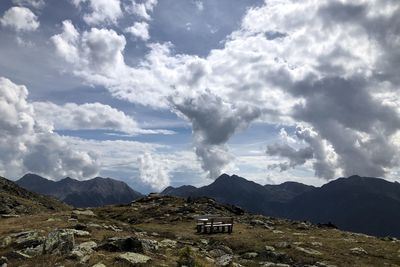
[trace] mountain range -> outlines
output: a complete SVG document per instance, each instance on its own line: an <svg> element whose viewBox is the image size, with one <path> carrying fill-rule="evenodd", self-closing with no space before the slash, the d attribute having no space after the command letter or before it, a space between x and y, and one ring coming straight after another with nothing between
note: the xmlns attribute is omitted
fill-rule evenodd
<svg viewBox="0 0 400 267"><path fill-rule="evenodd" d="M143 196L143 195L129 187L126 183L109 178L104 178L98 177L88 180L80 181L68 177L58 181L53 181L34 174L27 174L15 182L20 186L30 191L45 195L52 196L74 207L96 207L115 204L126 204Z"/></svg>
<svg viewBox="0 0 400 267"><path fill-rule="evenodd" d="M400 237L400 184L396 182L389 182L381 178L361 177L356 175L345 178L339 178L320 187L315 187L293 182L287 182L277 185L261 185L238 176L223 174L209 185L198 188L192 186L168 187L161 194L185 197L210 197L220 202L239 206L249 211L265 215L298 220L306 220L315 223L331 223L344 230L382 236L391 236Z"/></svg>

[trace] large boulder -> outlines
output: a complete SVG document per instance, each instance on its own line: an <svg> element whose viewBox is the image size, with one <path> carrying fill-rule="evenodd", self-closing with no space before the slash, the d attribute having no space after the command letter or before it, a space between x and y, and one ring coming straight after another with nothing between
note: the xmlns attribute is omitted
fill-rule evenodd
<svg viewBox="0 0 400 267"><path fill-rule="evenodd" d="M59 229L61 230L56 230L49 233L44 243L43 248L43 254L55 254L64 255L68 254L73 250L75 243L74 237L74 233L70 231L67 231L63 229Z"/></svg>
<svg viewBox="0 0 400 267"><path fill-rule="evenodd" d="M74 247L70 255L70 257L78 260L82 263L84 263L88 261L90 257L90 255L95 251L93 250L97 247L97 243L93 241L89 241L80 244Z"/></svg>
<svg viewBox="0 0 400 267"><path fill-rule="evenodd" d="M128 253L121 254L116 257L117 259L131 266L136 266L140 264L144 264L149 262L151 259L151 258L145 255L137 253L130 252L126 252Z"/></svg>

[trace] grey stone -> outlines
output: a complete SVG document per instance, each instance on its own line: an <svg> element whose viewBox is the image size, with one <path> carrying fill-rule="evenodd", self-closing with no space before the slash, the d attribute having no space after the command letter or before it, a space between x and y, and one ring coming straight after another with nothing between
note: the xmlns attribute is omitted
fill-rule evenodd
<svg viewBox="0 0 400 267"><path fill-rule="evenodd" d="M309 255L322 255L322 253L316 250L308 248L305 248L297 246L296 248L295 246L295 249Z"/></svg>
<svg viewBox="0 0 400 267"><path fill-rule="evenodd" d="M140 239L138 240L142 243L143 251L146 252L154 252L158 250L159 249L159 245L157 241L149 239Z"/></svg>
<svg viewBox="0 0 400 267"><path fill-rule="evenodd" d="M92 216L96 216L92 210L74 210L73 209L72 214L77 215Z"/></svg>
<svg viewBox="0 0 400 267"><path fill-rule="evenodd" d="M93 241L90 241L79 244L79 245L74 247L70 255L70 257L71 257L78 260L82 263L86 262L90 257L90 255L95 251L93 250L97 247L97 243Z"/></svg>
<svg viewBox="0 0 400 267"><path fill-rule="evenodd" d="M62 229L66 232L71 233L75 236L80 237L89 237L91 234L87 231L78 230L74 229Z"/></svg>
<svg viewBox="0 0 400 267"><path fill-rule="evenodd" d="M4 238L3 239L1 243L1 246L0 247L3 248L7 247L8 246L12 243L12 238L9 236L8 236Z"/></svg>
<svg viewBox="0 0 400 267"><path fill-rule="evenodd" d="M214 249L210 251L209 250L209 255L214 258L217 258L225 255L227 254L229 254L224 251L225 250L218 249Z"/></svg>
<svg viewBox="0 0 400 267"><path fill-rule="evenodd" d="M142 264L147 263L151 260L151 258L145 255L137 253L130 252L126 252L128 253L121 254L116 257L117 259L122 261L130 265L135 266L138 264Z"/></svg>
<svg viewBox="0 0 400 267"><path fill-rule="evenodd" d="M243 253L242 258L247 259L252 259L257 257L258 255L258 253L254 252L248 252L244 254Z"/></svg>
<svg viewBox="0 0 400 267"><path fill-rule="evenodd" d="M350 253L354 255L366 255L368 254L367 251L366 252L363 248L359 247L355 247L350 249Z"/></svg>
<svg viewBox="0 0 400 267"><path fill-rule="evenodd" d="M177 241L168 239L165 239L160 242L160 246L164 247L175 248L177 245Z"/></svg>
<svg viewBox="0 0 400 267"><path fill-rule="evenodd" d="M96 264L91 267L107 267L107 266L100 262Z"/></svg>
<svg viewBox="0 0 400 267"><path fill-rule="evenodd" d="M220 257L218 257L215 261L216 265L219 266L228 266L232 263L233 259L233 256L228 254L224 255Z"/></svg>
<svg viewBox="0 0 400 267"><path fill-rule="evenodd" d="M271 246L266 245L265 247L266 251L273 251L271 252L275 251L275 248Z"/></svg>
<svg viewBox="0 0 400 267"><path fill-rule="evenodd" d="M279 242L275 244L275 247L280 248L290 248L291 245L287 242L285 241L281 241L283 242Z"/></svg>
<svg viewBox="0 0 400 267"><path fill-rule="evenodd" d="M49 233L44 243L43 252L45 254L58 254L65 255L72 251L73 248L75 244L74 235L72 232L63 230L62 229L60 230L56 230Z"/></svg>

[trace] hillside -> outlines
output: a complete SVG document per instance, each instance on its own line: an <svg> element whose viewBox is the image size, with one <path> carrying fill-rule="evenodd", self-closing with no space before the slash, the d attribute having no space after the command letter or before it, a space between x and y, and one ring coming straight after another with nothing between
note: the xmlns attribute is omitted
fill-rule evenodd
<svg viewBox="0 0 400 267"><path fill-rule="evenodd" d="M219 202L240 206L252 212L271 215L274 215L276 207L282 202L286 202L297 196L314 188L314 187L292 182L287 182L280 185L267 185L263 186L254 182L246 180L247 179L234 175L230 176L226 174L223 174L209 185L198 188L191 186L183 186L176 188L170 187L165 189L161 194L185 197L202 197L204 196L213 198Z"/></svg>
<svg viewBox="0 0 400 267"><path fill-rule="evenodd" d="M302 220L308 220L316 223L321 222L332 222L341 229L360 232L373 235L384 236L394 236L400 238L400 184L389 182L383 179L367 177L352 176L347 178L340 178L324 185L320 188L305 193L295 198L287 204L285 211L282 215L288 218Z"/></svg>
<svg viewBox="0 0 400 267"><path fill-rule="evenodd" d="M279 185L260 185L256 183L235 175L230 176L223 174L209 185L199 188L188 187L168 188L161 194L188 197L210 197L222 203L237 205L249 211L269 216L300 220L307 220L316 223L332 223L341 229L380 236L392 236L400 238L400 184L377 178L353 176L332 181L319 188L292 182L286 182Z"/></svg>
<svg viewBox="0 0 400 267"><path fill-rule="evenodd" d="M26 174L15 183L26 189L38 193L55 197L64 202L75 207L96 207L115 204L126 204L143 196L129 187L126 183L109 178L104 178L98 177L89 180L79 181L68 177L56 182L44 178L34 174Z"/></svg>
<svg viewBox="0 0 400 267"><path fill-rule="evenodd" d="M212 199L202 198L192 201L176 197L156 195L151 195L136 201L129 205L109 206L95 209L77 210L70 212L56 212L50 215L33 215L3 220L0 230L0 240L5 240L0 249L0 260L12 266L94 266L98 267L111 266L263 266L295 267L316 266L322 267L345 266L400 266L400 242L395 239L381 239L364 235L351 233L312 224L249 214L238 208L233 206L219 204ZM234 222L233 234L196 234L194 217L203 214L233 216Z"/></svg>
<svg viewBox="0 0 400 267"><path fill-rule="evenodd" d="M68 206L53 198L34 193L26 190L17 185L13 182L5 178L0 177L0 213L3 217L16 215L27 214L34 214L38 212L50 212L66 210L71 209Z"/></svg>

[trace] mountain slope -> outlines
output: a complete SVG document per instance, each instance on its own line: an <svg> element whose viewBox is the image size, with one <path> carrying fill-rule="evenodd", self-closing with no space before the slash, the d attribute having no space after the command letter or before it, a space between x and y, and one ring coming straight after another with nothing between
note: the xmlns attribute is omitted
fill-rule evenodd
<svg viewBox="0 0 400 267"><path fill-rule="evenodd" d="M79 181L68 177L57 182L51 181L37 175L31 174L27 174L15 183L29 190L39 193L56 197L66 203L76 207L96 207L115 204L126 204L142 196L142 195L129 187L126 183L108 178L97 177L91 180Z"/></svg>
<svg viewBox="0 0 400 267"><path fill-rule="evenodd" d="M71 208L52 197L45 196L35 193L29 191L19 186L13 182L5 178L0 177L0 214L33 214L38 212L49 211L58 211L67 210Z"/></svg>
<svg viewBox="0 0 400 267"><path fill-rule="evenodd" d="M199 188L191 186L184 186L176 188L170 187L167 188L161 193L165 195L171 195L185 197L200 197L204 196L213 198L219 202L236 205L244 208L250 211L265 214L274 215L281 202L286 202L302 193L312 190L314 187L293 182L288 182L278 185L267 185L263 186L235 175L230 176L226 174L223 174L209 185Z"/></svg>
<svg viewBox="0 0 400 267"><path fill-rule="evenodd" d="M295 198L286 205L282 216L293 219L308 220L316 223L321 222L331 222L336 225L341 229L382 236L390 235L400 237L400 184L389 182L383 179L356 176L352 176L348 178L340 178L322 186L322 187L303 194Z"/></svg>
<svg viewBox="0 0 400 267"><path fill-rule="evenodd" d="M326 223L330 222L339 227L340 229L382 236L393 236L400 237L400 184L389 182L383 179L367 177L352 176L348 178L341 178L326 184L319 188L292 182L288 182L278 185L268 185L262 186L235 175L231 176L224 174L209 185L199 188L188 187L170 188L164 190L161 194L188 197L200 197L204 196L213 198L220 202L239 206L249 211L265 215L298 220L306 220L316 223Z"/></svg>

